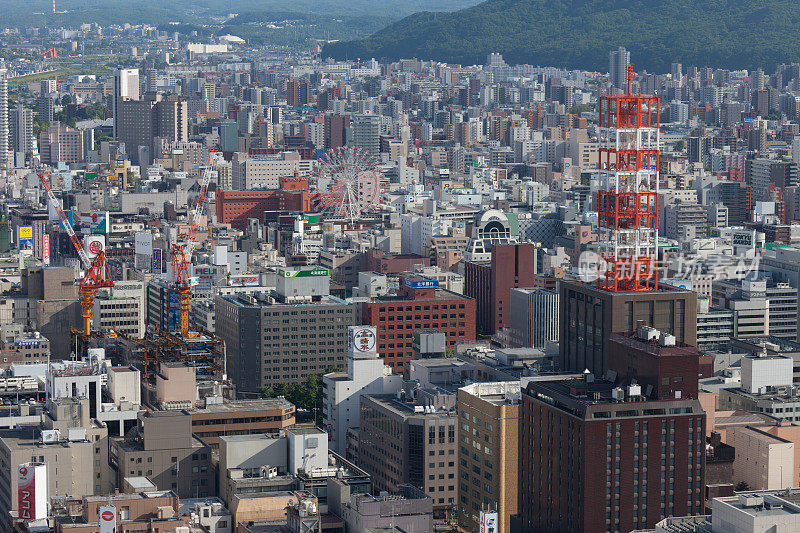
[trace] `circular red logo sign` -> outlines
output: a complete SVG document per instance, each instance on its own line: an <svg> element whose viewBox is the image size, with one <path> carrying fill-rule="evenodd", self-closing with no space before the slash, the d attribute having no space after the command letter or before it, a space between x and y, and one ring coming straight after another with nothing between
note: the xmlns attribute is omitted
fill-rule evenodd
<svg viewBox="0 0 800 533"><path fill-rule="evenodd" d="M93 223L96 223L97 221L97 214L95 213L92 214L92 219Z"/></svg>
<svg viewBox="0 0 800 533"><path fill-rule="evenodd" d="M28 472L26 467L20 467L19 470L19 474L23 476L26 476Z"/></svg>
<svg viewBox="0 0 800 533"><path fill-rule="evenodd" d="M103 249L103 246L101 242L97 240L90 242L89 248L89 252L96 254L100 253Z"/></svg>
<svg viewBox="0 0 800 533"><path fill-rule="evenodd" d="M110 511L106 510L101 514L101 518L105 521L109 522L113 520L114 518L114 513Z"/></svg>

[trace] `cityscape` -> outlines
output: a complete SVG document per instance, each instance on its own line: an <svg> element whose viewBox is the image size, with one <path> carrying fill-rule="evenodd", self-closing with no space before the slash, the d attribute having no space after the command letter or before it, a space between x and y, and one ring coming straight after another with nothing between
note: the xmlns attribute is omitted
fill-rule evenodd
<svg viewBox="0 0 800 533"><path fill-rule="evenodd" d="M642 40L605 40L599 55L568 53L559 40L525 49L490 36L470 50L452 48L457 39L469 39L500 0L415 0L403 8L354 0L350 16L333 10L334 0L277 9L279 0L250 13L250 0L211 9L212 1L177 0L174 17L147 3L133 19L131 6L100 0L93 15L71 2L28 14L14 2L0 33L0 531L23 533L723 533L800 532L800 52L732 58L709 45L708 54L654 49ZM432 47L446 22L475 15L474 25ZM437 26L415 39L397 28ZM170 22L141 22L153 12Z"/></svg>

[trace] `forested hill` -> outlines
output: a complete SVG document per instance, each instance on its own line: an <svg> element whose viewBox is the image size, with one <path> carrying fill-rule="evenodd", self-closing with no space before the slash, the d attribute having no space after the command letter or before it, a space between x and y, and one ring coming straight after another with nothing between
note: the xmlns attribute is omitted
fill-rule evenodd
<svg viewBox="0 0 800 533"><path fill-rule="evenodd" d="M800 10L795 0L489 0L475 6L450 13L421 12L402 19L366 38L326 45L322 54L339 59L372 57L394 59L414 57L466 64L482 63L489 52L501 52L509 63L524 63L599 70L608 69L608 51L622 45L632 51L631 60L637 67L664 73L674 61L690 65L730 68L771 67L778 63L800 61Z"/></svg>

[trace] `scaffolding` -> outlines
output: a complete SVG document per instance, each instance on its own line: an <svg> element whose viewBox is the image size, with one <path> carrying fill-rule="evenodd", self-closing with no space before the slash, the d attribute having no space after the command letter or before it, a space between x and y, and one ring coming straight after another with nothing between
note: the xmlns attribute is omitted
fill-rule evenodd
<svg viewBox="0 0 800 533"><path fill-rule="evenodd" d="M93 333L89 337L79 331L73 331L73 344L77 354L86 354L88 348L101 347L106 349L106 357L119 364L132 366L140 370L143 384L154 386L156 376L160 370L161 363L184 363L196 369L198 379L217 380L225 380L225 354L224 341L212 334L202 333L185 338L178 332L173 333L159 330L149 332L144 339L130 337L118 331L113 335Z"/></svg>

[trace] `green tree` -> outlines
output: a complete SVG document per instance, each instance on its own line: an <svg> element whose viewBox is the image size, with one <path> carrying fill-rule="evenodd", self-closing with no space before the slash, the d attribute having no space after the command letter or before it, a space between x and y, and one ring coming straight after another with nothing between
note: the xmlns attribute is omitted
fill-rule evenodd
<svg viewBox="0 0 800 533"><path fill-rule="evenodd" d="M66 94L64 95L63 95L60 102L62 106L66 106L73 103L73 100L71 96L72 95Z"/></svg>
<svg viewBox="0 0 800 533"><path fill-rule="evenodd" d="M678 151L683 151L686 145L685 141L684 140L680 140L675 143L675 150Z"/></svg>
<svg viewBox="0 0 800 533"><path fill-rule="evenodd" d="M747 491L751 490L748 483L744 481L740 481L735 487L735 492L740 492Z"/></svg>

